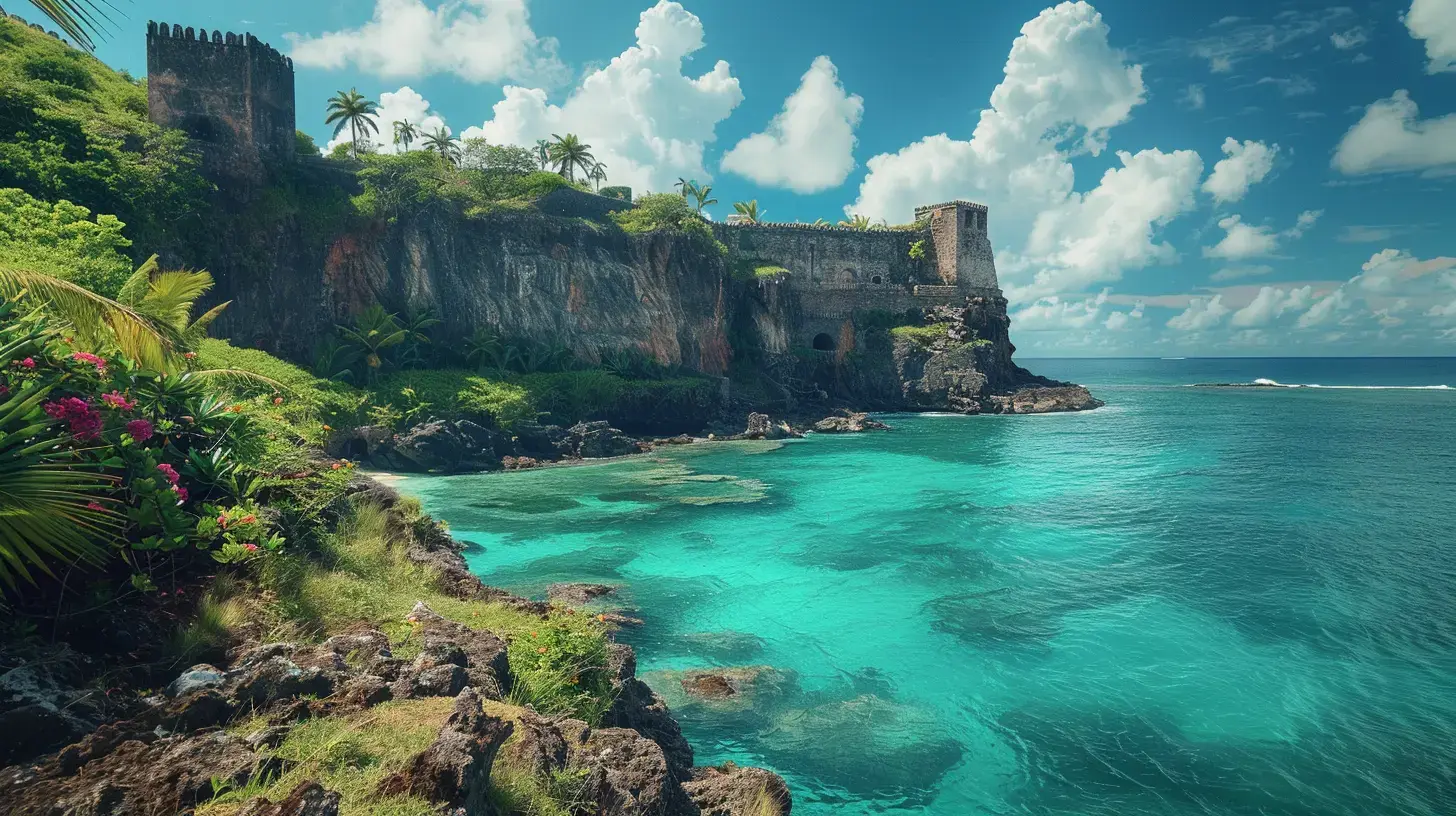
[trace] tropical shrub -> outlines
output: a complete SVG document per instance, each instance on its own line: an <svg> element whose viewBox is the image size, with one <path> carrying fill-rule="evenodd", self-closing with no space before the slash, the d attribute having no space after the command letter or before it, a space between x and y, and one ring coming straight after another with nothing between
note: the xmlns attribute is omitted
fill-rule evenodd
<svg viewBox="0 0 1456 816"><path fill-rule="evenodd" d="M98 215L93 221L90 210L66 201L51 203L39 200L19 189L0 189L0 263L70 280L94 292L113 298L132 271L132 264L123 252L132 244L122 233L124 224L114 216Z"/></svg>

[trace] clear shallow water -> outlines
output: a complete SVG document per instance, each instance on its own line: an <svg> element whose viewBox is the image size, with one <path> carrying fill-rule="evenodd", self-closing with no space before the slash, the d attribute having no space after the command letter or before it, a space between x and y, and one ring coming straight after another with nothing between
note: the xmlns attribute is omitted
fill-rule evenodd
<svg viewBox="0 0 1456 816"><path fill-rule="evenodd" d="M1456 392L1432 390L1195 389L1183 383L1256 379L1336 385L1456 385L1456 360L1038 360L1036 372L1085 382L1110 404L1091 414L1032 417L893 416L893 433L688 448L604 464L504 475L408 479L401 485L474 547L466 557L486 581L534 595L560 579L620 583L648 625L623 635L639 649L641 672L671 703L703 765L728 760L774 768L789 780L798 814L1451 814L1456 802ZM772 666L747 706L708 705L685 699L675 672L698 666Z"/></svg>

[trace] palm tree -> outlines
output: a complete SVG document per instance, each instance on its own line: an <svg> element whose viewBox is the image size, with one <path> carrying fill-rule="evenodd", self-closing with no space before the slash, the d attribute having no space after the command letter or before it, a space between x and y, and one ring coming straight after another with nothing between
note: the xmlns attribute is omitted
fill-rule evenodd
<svg viewBox="0 0 1456 816"><path fill-rule="evenodd" d="M549 159L555 165L558 172L573 182L575 169L579 168L588 174L595 158L590 151L591 145L582 143L575 134L568 133L565 137L555 134L551 134L556 141L549 145Z"/></svg>
<svg viewBox="0 0 1456 816"><path fill-rule="evenodd" d="M162 370L175 361L176 351L181 339L170 326L161 325L132 307L96 294L78 285L59 278L0 265L0 297L15 299L25 292L48 305L56 317L67 324L79 343L94 348L107 341L114 343L119 351L148 368Z"/></svg>
<svg viewBox="0 0 1456 816"><path fill-rule="evenodd" d="M329 100L326 124L336 124L334 135L337 136L347 125L351 132L351 153L354 158L358 158L358 143L361 135L378 134L378 126L376 122L377 110L376 103L366 98L355 89L346 92L340 91Z"/></svg>
<svg viewBox="0 0 1456 816"><path fill-rule="evenodd" d="M743 221L755 224L760 223L760 219L765 214L759 211L757 200L751 200L747 202L734 202L734 208L736 213L741 216Z"/></svg>
<svg viewBox="0 0 1456 816"><path fill-rule="evenodd" d="M406 341L409 332L400 327L394 315L387 313L377 302L360 314L356 319L354 327L338 326L342 339L359 353L365 363L366 384L372 384L384 363L382 351Z"/></svg>
<svg viewBox="0 0 1456 816"><path fill-rule="evenodd" d="M593 165L587 177L595 183L596 190L599 192L602 184L607 178L605 167L603 163L598 162Z"/></svg>
<svg viewBox="0 0 1456 816"><path fill-rule="evenodd" d="M536 143L536 154L539 164L540 170L544 171L550 158L550 141L543 139L539 139Z"/></svg>
<svg viewBox="0 0 1456 816"><path fill-rule="evenodd" d="M462 150L458 141L452 136L446 128L440 127L433 132L425 136L422 142L425 150L432 150L436 152L449 163L454 164L458 163L462 155Z"/></svg>
<svg viewBox="0 0 1456 816"><path fill-rule="evenodd" d="M674 185L678 190L681 196L685 199L694 194L697 188L696 182L680 177Z"/></svg>
<svg viewBox="0 0 1456 816"><path fill-rule="evenodd" d="M403 144L405 153L407 153L411 145L418 136L419 132L417 126L405 119L405 120L393 122L393 143L397 146Z"/></svg>
<svg viewBox="0 0 1456 816"><path fill-rule="evenodd" d="M695 187L692 192L696 200L696 210L700 215L705 206L719 203L717 199L710 198L712 188L711 184L700 187Z"/></svg>
<svg viewBox="0 0 1456 816"><path fill-rule="evenodd" d="M843 227L851 227L858 230L870 230L873 226L869 217L861 214L855 214L848 220L841 220L837 225Z"/></svg>
<svg viewBox="0 0 1456 816"><path fill-rule="evenodd" d="M53 22L80 47L89 52L94 51L94 43L89 34L101 28L102 24L111 21L100 6L111 4L103 1L99 3L94 0L31 0L32 5Z"/></svg>
<svg viewBox="0 0 1456 816"><path fill-rule="evenodd" d="M219 304L193 321L191 314L195 301L212 288L214 281L210 273L203 271L160 271L157 256L153 256L137 269L123 285L116 300L134 309L149 320L174 332L182 348L192 347L207 336L208 327L227 307L231 301Z"/></svg>

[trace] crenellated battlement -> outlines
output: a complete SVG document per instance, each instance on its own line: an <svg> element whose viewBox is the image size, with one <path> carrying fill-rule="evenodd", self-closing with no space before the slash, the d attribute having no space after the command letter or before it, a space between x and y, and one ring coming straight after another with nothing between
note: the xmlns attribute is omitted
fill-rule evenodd
<svg viewBox="0 0 1456 816"><path fill-rule="evenodd" d="M150 119L158 125L185 131L200 146L210 175L235 181L261 178L263 164L269 161L292 161L296 144L296 123L293 61L249 33L240 34L152 21L147 24L148 93Z"/></svg>

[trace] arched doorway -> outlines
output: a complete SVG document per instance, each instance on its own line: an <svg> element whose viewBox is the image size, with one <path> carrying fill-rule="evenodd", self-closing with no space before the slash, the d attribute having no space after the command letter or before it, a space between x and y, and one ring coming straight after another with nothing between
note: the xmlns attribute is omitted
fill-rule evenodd
<svg viewBox="0 0 1456 816"><path fill-rule="evenodd" d="M882 276L878 275L874 275L871 279L872 283L877 285L883 283Z"/></svg>
<svg viewBox="0 0 1456 816"><path fill-rule="evenodd" d="M812 345L813 349L820 351L834 351L836 347L835 339L826 333L820 333L813 338Z"/></svg>

